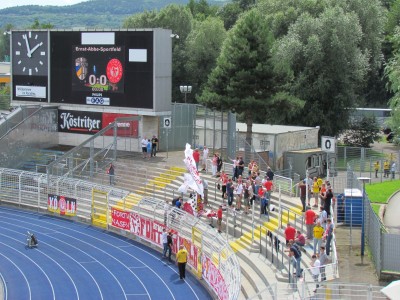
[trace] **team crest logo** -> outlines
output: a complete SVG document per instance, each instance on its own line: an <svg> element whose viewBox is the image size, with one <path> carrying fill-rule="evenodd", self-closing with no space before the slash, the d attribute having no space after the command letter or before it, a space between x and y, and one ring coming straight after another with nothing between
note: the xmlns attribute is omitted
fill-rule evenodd
<svg viewBox="0 0 400 300"><path fill-rule="evenodd" d="M75 59L75 71L77 76L80 80L84 80L86 77L88 73L88 66L87 59L83 57L80 57Z"/></svg>

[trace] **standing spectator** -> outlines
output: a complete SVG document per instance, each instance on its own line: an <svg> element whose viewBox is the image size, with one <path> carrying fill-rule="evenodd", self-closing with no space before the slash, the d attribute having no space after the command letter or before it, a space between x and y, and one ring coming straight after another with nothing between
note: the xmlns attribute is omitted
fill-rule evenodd
<svg viewBox="0 0 400 300"><path fill-rule="evenodd" d="M220 176L221 186L222 196L221 194L222 200L224 203L224 199L227 198L226 193L226 186L228 182L228 175L223 171L222 171Z"/></svg>
<svg viewBox="0 0 400 300"><path fill-rule="evenodd" d="M327 265L329 261L327 254L325 252L325 248L326 247L322 246L320 248L320 253L319 257L320 263L321 268L320 266L321 281L326 281L326 278L325 265Z"/></svg>
<svg viewBox="0 0 400 300"><path fill-rule="evenodd" d="M152 150L152 144L150 139L148 139L146 151L147 153L147 159L149 160L151 156Z"/></svg>
<svg viewBox="0 0 400 300"><path fill-rule="evenodd" d="M326 229L326 225L328 216L326 211L325 210L323 206L320 207L320 211L319 220L321 225L324 229L324 230Z"/></svg>
<svg viewBox="0 0 400 300"><path fill-rule="evenodd" d="M307 180L306 184L308 193L307 204L308 207L311 207L311 205L310 201L313 195L312 191L313 183L313 179L310 175L307 179Z"/></svg>
<svg viewBox="0 0 400 300"><path fill-rule="evenodd" d="M204 179L202 179L203 187L203 193L204 197L203 201L205 207L206 206L208 205L208 182Z"/></svg>
<svg viewBox="0 0 400 300"><path fill-rule="evenodd" d="M317 182L317 177L314 177L313 183L312 186L312 190L314 197L314 203L313 207L317 207L318 208L319 189L318 180Z"/></svg>
<svg viewBox="0 0 400 300"><path fill-rule="evenodd" d="M232 180L235 181L238 177L238 169L239 161L239 157L236 157L236 159L229 159L232 161L233 165L233 173Z"/></svg>
<svg viewBox="0 0 400 300"><path fill-rule="evenodd" d="M163 245L163 256L161 257L166 258L166 255L168 247L168 235L166 231L166 228L163 228L163 231L161 235L161 241Z"/></svg>
<svg viewBox="0 0 400 300"><path fill-rule="evenodd" d="M268 168L267 166L267 172L266 174L271 181L273 181L274 177L274 173L269 166Z"/></svg>
<svg viewBox="0 0 400 300"><path fill-rule="evenodd" d="M293 227L292 227L290 223L287 223L287 227L284 232L286 241L286 245L288 245L290 240L294 240L295 238L296 233L296 229Z"/></svg>
<svg viewBox="0 0 400 300"><path fill-rule="evenodd" d="M314 211L313 211L310 207L306 210L305 215L306 234L308 240L311 240L313 236L313 229L315 221L316 215Z"/></svg>
<svg viewBox="0 0 400 300"><path fill-rule="evenodd" d="M172 262L171 256L172 254L173 241L172 236L172 231L169 231L167 238L167 246L168 246L167 250L169 251L168 256L168 261L171 262Z"/></svg>
<svg viewBox="0 0 400 300"><path fill-rule="evenodd" d="M222 205L220 205L218 210L217 213L217 220L218 232L221 233L222 231L221 232L222 224L222 216L223 212L222 209Z"/></svg>
<svg viewBox="0 0 400 300"><path fill-rule="evenodd" d="M217 176L219 176L222 168L223 164L222 158L220 154L217 154Z"/></svg>
<svg viewBox="0 0 400 300"><path fill-rule="evenodd" d="M207 169L207 161L209 157L209 149L206 147L208 146L204 146L203 150L202 165L202 171L206 171Z"/></svg>
<svg viewBox="0 0 400 300"><path fill-rule="evenodd" d="M141 141L142 152L143 158L146 158L147 154L147 140L145 136Z"/></svg>
<svg viewBox="0 0 400 300"><path fill-rule="evenodd" d="M324 199L324 209L327 213L328 216L332 215L331 214L331 206L332 200L334 196L332 190L332 188L329 188L326 193Z"/></svg>
<svg viewBox="0 0 400 300"><path fill-rule="evenodd" d="M217 154L214 154L212 161L212 176L215 177L216 177L217 173L217 170L218 158Z"/></svg>
<svg viewBox="0 0 400 300"><path fill-rule="evenodd" d="M198 148L196 148L193 153L193 158L195 162L196 166L197 171L199 168L200 157L200 153Z"/></svg>
<svg viewBox="0 0 400 300"><path fill-rule="evenodd" d="M332 218L328 218L327 223L327 227L325 232L326 244L326 253L329 257L330 254L331 244L332 237L333 239L334 227L335 227L331 219Z"/></svg>
<svg viewBox="0 0 400 300"><path fill-rule="evenodd" d="M374 164L375 176L375 178L378 178L378 174L380 166L379 160L378 162L377 160Z"/></svg>
<svg viewBox="0 0 400 300"><path fill-rule="evenodd" d="M304 180L299 183L300 197L300 198L302 205L302 212L305 212L306 198L306 187L305 183L306 181Z"/></svg>
<svg viewBox="0 0 400 300"><path fill-rule="evenodd" d="M241 205L243 193L243 185L241 181L239 180L240 178L239 176L238 180L238 184L237 182L236 187L234 193L235 195L236 193L236 210L238 210L238 212L241 208Z"/></svg>
<svg viewBox="0 0 400 300"><path fill-rule="evenodd" d="M107 171L108 175L109 175L110 185L116 184L115 183L115 169L112 163L111 162Z"/></svg>
<svg viewBox="0 0 400 300"><path fill-rule="evenodd" d="M151 141L152 142L151 157L156 156L158 145L158 139L155 134L154 136L153 134L153 137Z"/></svg>
<svg viewBox="0 0 400 300"><path fill-rule="evenodd" d="M291 258L293 266L296 270L295 273L297 278L300 278L302 270L301 269L301 253L297 246L295 244L293 240L290 240L288 244L289 249L287 250L285 250L285 252L289 252L289 255Z"/></svg>
<svg viewBox="0 0 400 300"><path fill-rule="evenodd" d="M250 180L246 180L248 181L244 184L244 190L243 195L245 210L244 208L244 213L247 214L248 214L250 207L250 198L252 195L253 194L249 191L252 190L252 187L250 183Z"/></svg>
<svg viewBox="0 0 400 300"><path fill-rule="evenodd" d="M314 254L313 253L312 258L311 269L312 277L314 281L316 284L316 289L314 290L314 294L315 293L319 286L320 264L321 266L320 261L316 255Z"/></svg>
<svg viewBox="0 0 400 300"><path fill-rule="evenodd" d="M318 256L320 253L320 249L322 238L324 233L324 229L321 225L320 221L318 219L313 229L313 239L314 237L313 244L314 253L315 255L318 250Z"/></svg>
<svg viewBox="0 0 400 300"><path fill-rule="evenodd" d="M384 169L384 177L388 178L389 176L389 172L390 166L388 161L386 160L385 159L383 167Z"/></svg>
<svg viewBox="0 0 400 300"><path fill-rule="evenodd" d="M391 173L392 177L390 178L395 179L396 165L396 164L394 161L391 166Z"/></svg>
<svg viewBox="0 0 400 300"><path fill-rule="evenodd" d="M268 201L270 201L271 193L272 195L273 185L273 181L268 177L267 177L265 182L264 183L264 184L266 195L265 195Z"/></svg>
<svg viewBox="0 0 400 300"><path fill-rule="evenodd" d="M177 260L178 267L179 271L180 279L185 279L185 271L187 260L188 253L184 246L185 245L181 245L179 250L176 256Z"/></svg>
<svg viewBox="0 0 400 300"><path fill-rule="evenodd" d="M243 157L241 156L239 157L238 168L238 177L243 175L244 167L245 165L244 164Z"/></svg>
<svg viewBox="0 0 400 300"><path fill-rule="evenodd" d="M226 186L226 190L228 205L230 207L232 207L233 203L234 192L234 188L232 179L228 179L228 182Z"/></svg>
<svg viewBox="0 0 400 300"><path fill-rule="evenodd" d="M262 195L260 196L261 198L261 214L265 215L267 216L268 214L267 209L268 205L268 201L265 196L265 193L263 192L263 188L260 187L259 192L259 196L261 192Z"/></svg>

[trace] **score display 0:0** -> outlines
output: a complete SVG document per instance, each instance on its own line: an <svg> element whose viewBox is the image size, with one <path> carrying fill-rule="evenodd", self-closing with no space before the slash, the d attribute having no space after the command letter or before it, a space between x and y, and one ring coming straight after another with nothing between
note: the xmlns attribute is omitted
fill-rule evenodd
<svg viewBox="0 0 400 300"><path fill-rule="evenodd" d="M106 75L101 75L98 79L95 75L91 74L88 79L89 80L89 84L92 86L96 84L99 84L103 86L107 85L107 79Z"/></svg>

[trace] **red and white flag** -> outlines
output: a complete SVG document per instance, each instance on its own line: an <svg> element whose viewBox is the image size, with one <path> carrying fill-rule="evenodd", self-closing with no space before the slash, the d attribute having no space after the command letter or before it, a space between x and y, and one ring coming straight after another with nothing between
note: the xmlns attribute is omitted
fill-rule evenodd
<svg viewBox="0 0 400 300"><path fill-rule="evenodd" d="M196 164L193 157L193 151L190 144L186 143L185 157L184 162L194 182L194 184L193 185L190 181L190 186L188 185L190 187L197 193L203 197L203 184L198 171L196 167Z"/></svg>

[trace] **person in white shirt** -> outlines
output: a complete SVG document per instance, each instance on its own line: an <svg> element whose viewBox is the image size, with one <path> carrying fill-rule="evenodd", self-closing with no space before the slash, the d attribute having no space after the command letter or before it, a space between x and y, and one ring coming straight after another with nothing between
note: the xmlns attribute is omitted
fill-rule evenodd
<svg viewBox="0 0 400 300"><path fill-rule="evenodd" d="M147 145L148 141L147 141L146 137L143 137L143 139L141 141L142 152L143 158L146 158L147 154Z"/></svg>
<svg viewBox="0 0 400 300"><path fill-rule="evenodd" d="M319 287L319 283L320 267L321 266L320 261L316 255L314 253L312 256L312 261L311 266L312 266L311 270L312 278L313 278L315 283L316 283L316 289ZM314 290L315 293L317 291L315 290Z"/></svg>
<svg viewBox="0 0 400 300"><path fill-rule="evenodd" d="M203 166L202 167L202 171L206 171L207 167L207 160L209 156L209 150L206 145L205 147L204 145L203 154L202 162Z"/></svg>
<svg viewBox="0 0 400 300"><path fill-rule="evenodd" d="M391 166L391 171L392 179L395 179L396 165L396 164L394 161Z"/></svg>
<svg viewBox="0 0 400 300"><path fill-rule="evenodd" d="M168 247L168 242L167 237L168 235L165 228L163 228L163 231L161 235L161 241L163 245L163 258L167 257L166 256L166 254Z"/></svg>

